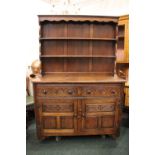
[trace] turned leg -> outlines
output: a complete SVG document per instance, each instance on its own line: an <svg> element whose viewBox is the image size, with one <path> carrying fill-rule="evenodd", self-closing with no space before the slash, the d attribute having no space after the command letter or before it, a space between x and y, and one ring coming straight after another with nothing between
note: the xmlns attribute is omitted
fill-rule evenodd
<svg viewBox="0 0 155 155"><path fill-rule="evenodd" d="M106 135L101 135L101 138L104 139L106 138Z"/></svg>
<svg viewBox="0 0 155 155"><path fill-rule="evenodd" d="M120 129L118 128L115 134L112 134L112 138L115 139L120 136Z"/></svg>

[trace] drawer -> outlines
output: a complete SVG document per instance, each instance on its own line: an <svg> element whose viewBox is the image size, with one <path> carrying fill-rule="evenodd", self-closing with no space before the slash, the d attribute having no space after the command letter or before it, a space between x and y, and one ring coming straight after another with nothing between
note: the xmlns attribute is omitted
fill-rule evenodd
<svg viewBox="0 0 155 155"><path fill-rule="evenodd" d="M76 87L72 86L65 86L59 85L61 86L57 85L36 85L36 96L41 97L51 97L49 96L54 97L60 97L73 96L77 96L77 92L78 92Z"/></svg>
<svg viewBox="0 0 155 155"><path fill-rule="evenodd" d="M82 87L81 91L81 95L84 96L94 96L109 97L115 97L115 96L119 97L121 93L121 87L117 85L116 86L114 85L93 85L95 86L91 85L90 86L86 86Z"/></svg>

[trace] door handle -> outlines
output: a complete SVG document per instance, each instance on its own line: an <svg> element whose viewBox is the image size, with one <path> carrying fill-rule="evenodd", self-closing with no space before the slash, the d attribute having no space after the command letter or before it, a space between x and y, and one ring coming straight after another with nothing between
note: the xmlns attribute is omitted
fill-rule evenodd
<svg viewBox="0 0 155 155"><path fill-rule="evenodd" d="M43 90L43 94L45 94L46 96L47 92L46 90L45 90Z"/></svg>

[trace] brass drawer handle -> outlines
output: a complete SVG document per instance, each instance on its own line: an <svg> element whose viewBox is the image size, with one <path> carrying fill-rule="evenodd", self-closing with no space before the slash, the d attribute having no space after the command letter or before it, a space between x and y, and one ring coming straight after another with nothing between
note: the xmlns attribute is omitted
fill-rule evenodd
<svg viewBox="0 0 155 155"><path fill-rule="evenodd" d="M43 94L45 94L46 96L47 92L46 90L45 90L43 90Z"/></svg>
<svg viewBox="0 0 155 155"><path fill-rule="evenodd" d="M91 94L91 90L87 90L87 94Z"/></svg>
<svg viewBox="0 0 155 155"><path fill-rule="evenodd" d="M115 94L115 91L113 90L110 92L113 94Z"/></svg>
<svg viewBox="0 0 155 155"><path fill-rule="evenodd" d="M73 91L72 90L68 90L68 94L72 95L73 93Z"/></svg>

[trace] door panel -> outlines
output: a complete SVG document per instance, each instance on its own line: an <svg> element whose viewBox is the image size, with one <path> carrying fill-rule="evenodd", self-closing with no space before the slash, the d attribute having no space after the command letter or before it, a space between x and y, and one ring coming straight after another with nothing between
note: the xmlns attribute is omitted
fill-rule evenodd
<svg viewBox="0 0 155 155"><path fill-rule="evenodd" d="M56 123L56 117L46 117L46 115L43 119L43 128L46 129L56 129L57 124Z"/></svg>
<svg viewBox="0 0 155 155"><path fill-rule="evenodd" d="M65 116L61 117L61 128L64 129L73 129L74 127L74 118L72 116L68 116L64 117Z"/></svg>
<svg viewBox="0 0 155 155"><path fill-rule="evenodd" d="M77 100L69 99L41 99L39 100L42 110L42 114L41 112L42 118L42 127L44 134L62 133L62 134L67 132L68 133L74 133L77 129Z"/></svg>
<svg viewBox="0 0 155 155"><path fill-rule="evenodd" d="M82 111L81 126L80 131L89 132L100 132L105 129L111 129L115 127L115 108L117 107L116 104L116 100L114 99L109 99L103 98L105 99L84 99L81 101Z"/></svg>
<svg viewBox="0 0 155 155"><path fill-rule="evenodd" d="M83 120L84 122L84 126L83 127L87 129L94 129L98 128L98 123L97 122L98 118L94 116L90 116L92 117L87 117Z"/></svg>
<svg viewBox="0 0 155 155"><path fill-rule="evenodd" d="M116 117L112 116L103 116L105 117L101 117L101 128L113 128L114 126L114 118Z"/></svg>

